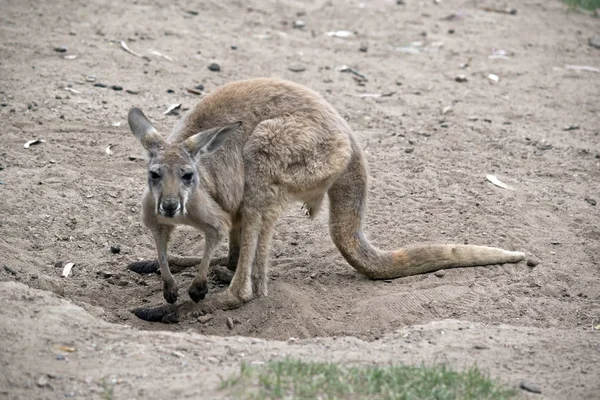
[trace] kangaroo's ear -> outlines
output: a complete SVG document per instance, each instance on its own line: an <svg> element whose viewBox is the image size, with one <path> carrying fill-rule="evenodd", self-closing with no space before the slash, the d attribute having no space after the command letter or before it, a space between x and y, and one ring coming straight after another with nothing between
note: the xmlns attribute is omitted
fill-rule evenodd
<svg viewBox="0 0 600 400"><path fill-rule="evenodd" d="M147 151L152 152L163 146L164 140L139 108L131 108L128 114L128 122L131 130L136 137Z"/></svg>
<svg viewBox="0 0 600 400"><path fill-rule="evenodd" d="M184 144L185 149L193 156L211 153L217 150L231 134L235 132L243 123L239 121L222 127L209 129L198 133L192 136L185 141Z"/></svg>

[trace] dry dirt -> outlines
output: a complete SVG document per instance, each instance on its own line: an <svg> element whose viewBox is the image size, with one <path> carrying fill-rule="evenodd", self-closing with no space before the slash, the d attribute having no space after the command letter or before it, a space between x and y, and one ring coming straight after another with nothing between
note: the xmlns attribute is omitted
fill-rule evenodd
<svg viewBox="0 0 600 400"><path fill-rule="evenodd" d="M476 363L501 380L514 385L524 379L538 383L547 398L594 398L600 390L600 323L600 193L600 72L571 70L567 65L600 67L600 50L588 45L588 38L600 32L598 19L569 11L561 2L429 1L311 1L96 1L92 2L0 0L0 291L0 396L10 398L100 397L105 386L117 381L114 398L216 398L219 378L235 370L241 360L265 360L290 354L309 359L357 362L447 362L461 368ZM286 77L320 91L348 120L366 151L371 177L367 233L374 244L389 250L413 242L467 242L524 251L541 262L533 268L520 264L454 270L377 283L359 276L340 256L328 236L326 212L310 222L295 205L280 221L273 241L270 295L232 311L216 312L208 322L188 321L173 325L147 323L130 314L132 307L163 304L162 285L157 275L138 276L124 269L128 262L155 256L152 238L139 221L140 198L146 174L139 146L126 126L126 112L133 105L142 107L159 128L167 132L179 117L162 115L171 103L191 107L202 98L185 90L202 83L207 93L229 81L260 76ZM202 254L202 234L182 228L172 243L175 254ZM515 187L514 191L497 188L484 180L488 172ZM56 260L75 262L71 276L62 279ZM193 270L177 274L182 297L193 276ZM337 68L345 64L369 78L362 83ZM56 360L57 344L78 348L64 360ZM516 16L483 10L497 6L518 7ZM326 31L355 30L351 38L328 37ZM119 46L121 39L143 57L133 56ZM46 142L24 149L24 142L41 137ZM222 67L217 73L206 68L214 61ZM111 254L110 245L120 245L121 253ZM292 26L298 18L306 22L302 29ZM52 375L47 384L37 381L44 374ZM289 337L307 339L286 344ZM463 73L466 83L454 80ZM104 152L111 143L113 155Z"/></svg>

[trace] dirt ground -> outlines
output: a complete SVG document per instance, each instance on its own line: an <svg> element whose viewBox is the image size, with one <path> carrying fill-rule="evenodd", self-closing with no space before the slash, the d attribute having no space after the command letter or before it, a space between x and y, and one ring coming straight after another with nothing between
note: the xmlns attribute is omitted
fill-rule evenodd
<svg viewBox="0 0 600 400"><path fill-rule="evenodd" d="M513 386L525 379L537 383L546 398L594 398L600 390L600 311L600 118L600 73L573 69L569 66L600 67L600 50L587 44L589 38L600 33L599 19L569 11L560 1L404 1L275 1L60 1L1 0L0 5L0 275L0 349L0 398L97 398L116 381L114 398L218 398L218 378L236 370L241 360L262 361L288 354L308 359L354 362L446 362L461 368L476 364ZM521 264L450 270L386 282L366 280L349 267L328 237L327 211L311 222L295 204L279 222L273 242L270 297L255 300L236 310L215 312L207 322L191 320L171 325L144 322L129 312L137 306L163 304L162 285L158 275L139 276L124 269L129 262L156 255L152 238L140 221L140 197L147 178L141 148L127 128L126 113L130 106L139 106L166 133L180 117L162 114L173 103L189 109L202 97L187 90L203 83L205 93L229 81L260 76L282 77L300 82L322 93L347 119L366 152L371 177L366 232L373 243L386 250L417 242L473 243L523 251L540 262L535 268ZM202 254L202 234L182 228L173 238L173 253L192 255ZM176 275L182 298L193 277L193 270ZM494 186L484 179L489 172L515 188L514 192ZM75 262L71 275L63 279L57 260ZM518 9L516 15L487 11L485 7ZM348 38L330 37L327 31L353 31ZM344 64L364 75L366 81L340 69ZM46 141L24 149L24 143L38 137ZM73 354L56 349L57 344L78 348ZM121 49L121 40L143 58ZM120 254L110 252L111 245L121 246ZM221 71L207 69L215 61ZM224 288L213 282L213 292Z"/></svg>

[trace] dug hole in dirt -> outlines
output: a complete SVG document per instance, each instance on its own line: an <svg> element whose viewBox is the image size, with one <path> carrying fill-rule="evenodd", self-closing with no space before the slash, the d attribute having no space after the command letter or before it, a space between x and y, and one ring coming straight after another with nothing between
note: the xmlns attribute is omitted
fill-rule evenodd
<svg viewBox="0 0 600 400"><path fill-rule="evenodd" d="M537 385L545 398L595 398L600 391L600 267L600 219L596 202L600 199L600 52L589 39L598 33L598 19L571 11L561 2L513 1L517 14L498 12L498 2L369 1L365 3L338 1L165 2L44 2L5 0L0 17L0 260L0 398L100 398L108 387L114 387L114 398L220 398L226 395L217 390L220 379L239 370L240 361L265 361L289 355L310 360L389 364L447 363L459 369L477 365L497 380L516 387L524 381ZM236 310L219 312L169 325L142 321L129 312L136 307L164 304L159 275L137 275L124 268L132 261L156 257L153 239L140 222L140 198L147 179L142 149L128 129L126 115L131 106L141 107L162 133L167 134L181 116L163 114L171 105L181 103L184 112L221 84L262 75L294 80L320 92L348 121L365 152L370 174L366 235L378 248L390 250L412 243L472 243L522 251L540 263L456 269L388 281L371 281L357 274L338 253L328 234L327 209L311 221L294 205L278 222L271 252L270 297L254 300ZM183 227L172 239L173 254L201 256L203 244L201 233ZM182 298L196 271L187 270L175 275ZM56 261L75 263L68 277L62 276ZM485 180L490 173L515 190L503 189ZM226 287L211 281L211 294ZM25 148L23 144L36 138L44 141ZM225 242L216 256L227 255Z"/></svg>

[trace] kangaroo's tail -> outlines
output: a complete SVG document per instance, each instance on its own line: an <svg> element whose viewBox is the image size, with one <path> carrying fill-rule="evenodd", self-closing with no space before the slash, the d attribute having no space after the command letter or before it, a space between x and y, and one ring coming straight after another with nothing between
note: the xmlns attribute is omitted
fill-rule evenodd
<svg viewBox="0 0 600 400"><path fill-rule="evenodd" d="M362 151L353 140L353 155L346 169L328 191L330 202L330 230L333 241L349 264L362 274L372 279L389 279L419 274L449 268L520 262L526 257L524 253L483 246L465 245L422 245L412 246L393 251L382 251L374 247L366 238L361 227L366 206L367 174Z"/></svg>

